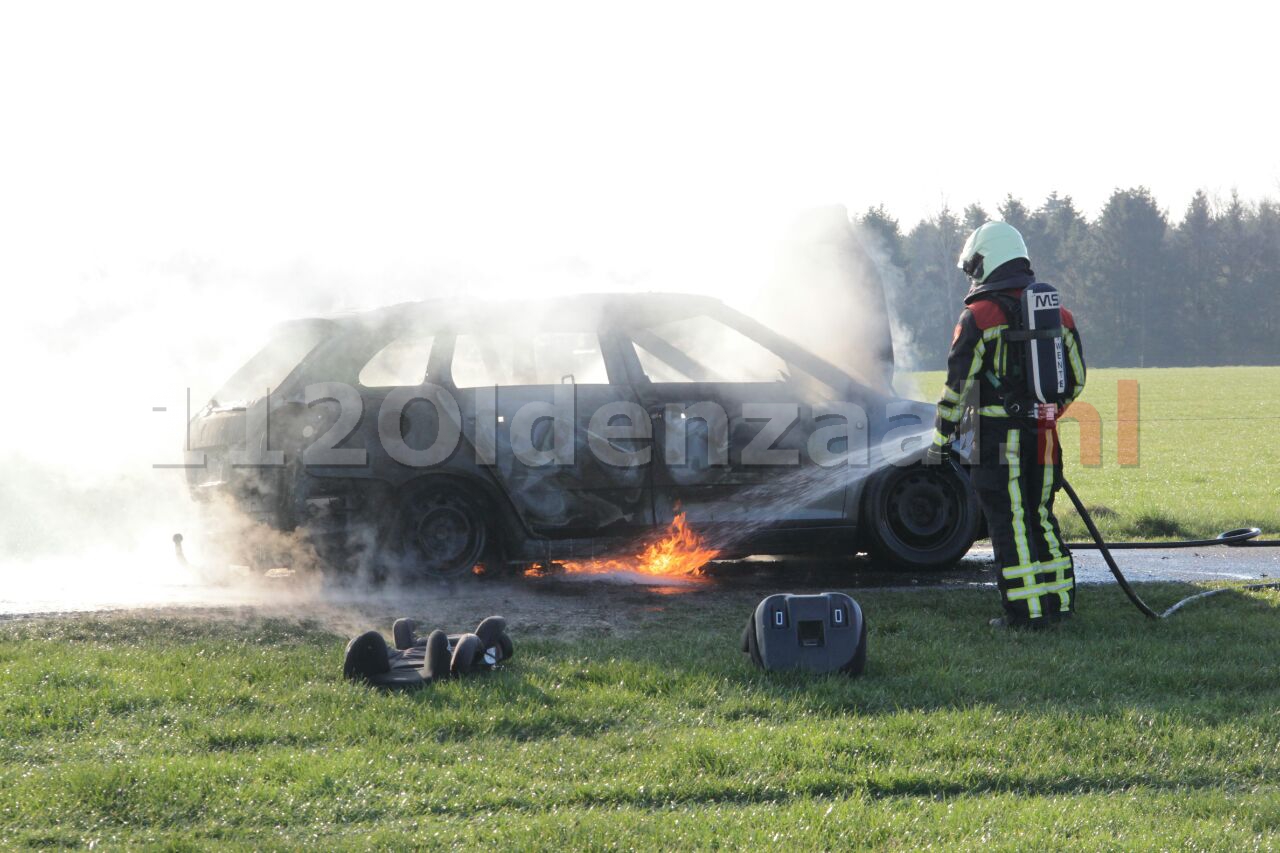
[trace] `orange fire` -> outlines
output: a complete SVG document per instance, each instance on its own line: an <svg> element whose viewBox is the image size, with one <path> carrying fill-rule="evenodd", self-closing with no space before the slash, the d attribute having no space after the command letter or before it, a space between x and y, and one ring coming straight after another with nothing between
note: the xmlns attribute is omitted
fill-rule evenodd
<svg viewBox="0 0 1280 853"><path fill-rule="evenodd" d="M601 574L626 572L677 579L688 579L702 576L702 567L718 556L719 550L706 546L702 539L688 524L684 511L678 511L664 536L632 557L578 561L565 561L557 563L566 573L581 574ZM538 575L539 571L532 569L525 574Z"/></svg>

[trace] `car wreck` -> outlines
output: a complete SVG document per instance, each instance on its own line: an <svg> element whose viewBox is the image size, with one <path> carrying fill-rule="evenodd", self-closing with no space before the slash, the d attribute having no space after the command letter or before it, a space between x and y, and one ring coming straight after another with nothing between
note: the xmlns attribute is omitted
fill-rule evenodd
<svg viewBox="0 0 1280 853"><path fill-rule="evenodd" d="M225 500L273 529L300 533L335 568L367 567L380 576L449 577L473 570L595 558L629 551L637 540L682 517L724 555L870 552L886 563L914 569L951 565L970 547L979 529L978 511L967 486L953 471L920 465L935 407L895 396L885 382L853 375L716 299L682 294L575 295L517 303L428 300L349 315L289 322L191 418L186 462L191 493L199 501Z"/></svg>

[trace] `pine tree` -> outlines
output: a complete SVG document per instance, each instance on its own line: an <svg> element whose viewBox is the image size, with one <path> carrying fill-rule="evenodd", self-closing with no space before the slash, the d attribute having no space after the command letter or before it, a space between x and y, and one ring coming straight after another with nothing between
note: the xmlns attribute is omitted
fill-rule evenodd
<svg viewBox="0 0 1280 853"><path fill-rule="evenodd" d="M973 231L991 219L985 210L981 205L975 203L969 205L964 209L963 216L964 225L968 231Z"/></svg>
<svg viewBox="0 0 1280 853"><path fill-rule="evenodd" d="M1008 194L998 208L1001 219L1018 230L1022 235L1034 262L1041 250L1043 228L1038 216L1030 211L1024 203Z"/></svg>
<svg viewBox="0 0 1280 853"><path fill-rule="evenodd" d="M1217 204L1203 192L1197 192L1174 227L1147 188L1115 189L1097 219L1089 223L1069 197L1052 192L1034 213L1011 195L999 206L999 215L1024 233L1037 277L1056 286L1080 322L1092 366L1149 365L1280 364L1280 203L1271 199L1250 205L1234 192L1226 203ZM953 325L968 283L954 264L967 233L990 218L980 205L970 204L959 218L946 209L916 224L904 236L898 222L877 206L860 218L867 231L879 235L894 266L902 270L904 285L896 302L899 323L915 343L916 367L935 370L943 365Z"/></svg>
<svg viewBox="0 0 1280 853"><path fill-rule="evenodd" d="M916 295L914 317L919 356L926 364L935 365L944 363L951 336L951 331L963 304L963 297L968 288L966 276L956 268L957 258L968 233L949 209L944 208L935 218L919 222L906 237L905 248L908 264L908 288Z"/></svg>
<svg viewBox="0 0 1280 853"><path fill-rule="evenodd" d="M1204 331L1213 320L1213 306L1209 296L1217 289L1221 265L1218 255L1217 229L1208 196L1200 189L1193 197L1173 237L1173 261L1169 282L1176 295L1170 297L1177 301L1177 333L1166 337L1172 345L1172 351L1164 354L1161 364L1178 364L1217 363L1221 357L1221 344ZM1187 348L1188 334L1195 340L1192 348Z"/></svg>
<svg viewBox="0 0 1280 853"><path fill-rule="evenodd" d="M854 220L855 232L866 250L867 257L875 267L883 287L888 307L896 369L922 369L925 363L919 356L917 334L918 329L926 325L917 314L918 300L912 298L907 284L908 264L898 221L886 212L883 204L869 209Z"/></svg>
<svg viewBox="0 0 1280 853"><path fill-rule="evenodd" d="M1039 245L1031 257L1039 278L1059 288L1068 299L1080 288L1082 275L1081 264L1081 254L1088 236L1088 224L1075 206L1071 196L1060 196L1054 191L1046 199L1036 216L1041 224Z"/></svg>
<svg viewBox="0 0 1280 853"><path fill-rule="evenodd" d="M1256 278L1247 292L1242 295L1251 309L1245 313L1246 334L1240 336L1242 347L1241 363L1274 365L1280 363L1280 204L1270 200L1264 200L1258 205L1252 220L1250 232L1257 251L1256 259L1257 269ZM1240 313L1233 307L1238 304L1235 298L1229 298L1219 309L1225 316L1234 317Z"/></svg>
<svg viewBox="0 0 1280 853"><path fill-rule="evenodd" d="M1166 302L1162 300L1167 263L1164 244L1167 221L1147 187L1114 191L1092 229L1086 269L1081 314L1091 340L1098 341L1092 348L1102 363L1145 366L1152 331L1168 320Z"/></svg>

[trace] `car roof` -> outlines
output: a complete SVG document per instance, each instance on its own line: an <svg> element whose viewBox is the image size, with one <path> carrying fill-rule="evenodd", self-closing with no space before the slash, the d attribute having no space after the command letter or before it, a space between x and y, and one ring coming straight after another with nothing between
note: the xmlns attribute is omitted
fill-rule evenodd
<svg viewBox="0 0 1280 853"><path fill-rule="evenodd" d="M759 342L799 364L834 388L841 388L851 378L870 386L866 378L838 367L714 297L688 293L646 292L640 293L589 293L514 300L491 300L476 298L445 298L402 303L375 309L292 321L280 326L320 324L339 334L410 335L456 334L461 332L526 333L532 328L542 331L597 331L608 327L625 329L644 328L706 314L738 327L753 330Z"/></svg>
<svg viewBox="0 0 1280 853"><path fill-rule="evenodd" d="M727 310L722 300L702 295L664 292L618 294L592 293L514 300L491 300L476 298L451 298L402 303L366 311L345 313L317 319L343 326L382 328L390 326L416 326L424 330L528 328L532 322L543 328L595 328L603 324L648 325L705 313L718 313Z"/></svg>

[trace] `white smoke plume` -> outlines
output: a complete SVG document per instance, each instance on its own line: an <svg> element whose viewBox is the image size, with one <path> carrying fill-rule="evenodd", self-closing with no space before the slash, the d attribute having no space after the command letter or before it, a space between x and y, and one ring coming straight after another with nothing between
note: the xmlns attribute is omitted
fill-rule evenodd
<svg viewBox="0 0 1280 853"><path fill-rule="evenodd" d="M226 517L214 533L194 511L180 470L153 467L181 461L188 388L193 411L260 345L275 322L441 296L548 296L573 292L677 290L713 294L765 320L845 368L864 355L868 329L884 323L881 306L868 304L862 291L865 268L850 260L848 218L832 232L830 210L815 231L814 214L806 213L789 229L770 224L706 235L696 251L658 252L649 258L563 255L520 261L463 264L448 256L356 274L325 264L241 265L186 254L145 263L116 261L87 266L60 264L26 269L17 322L3 339L3 357L11 369L0 463L6 475L0 483L0 573L11 608L19 590L39 586L44 597L63 579L69 598L98 583L115 590L172 580L172 533L182 531L194 556L226 560L212 545L245 537L244 530L228 535ZM294 546L275 542L277 552Z"/></svg>

